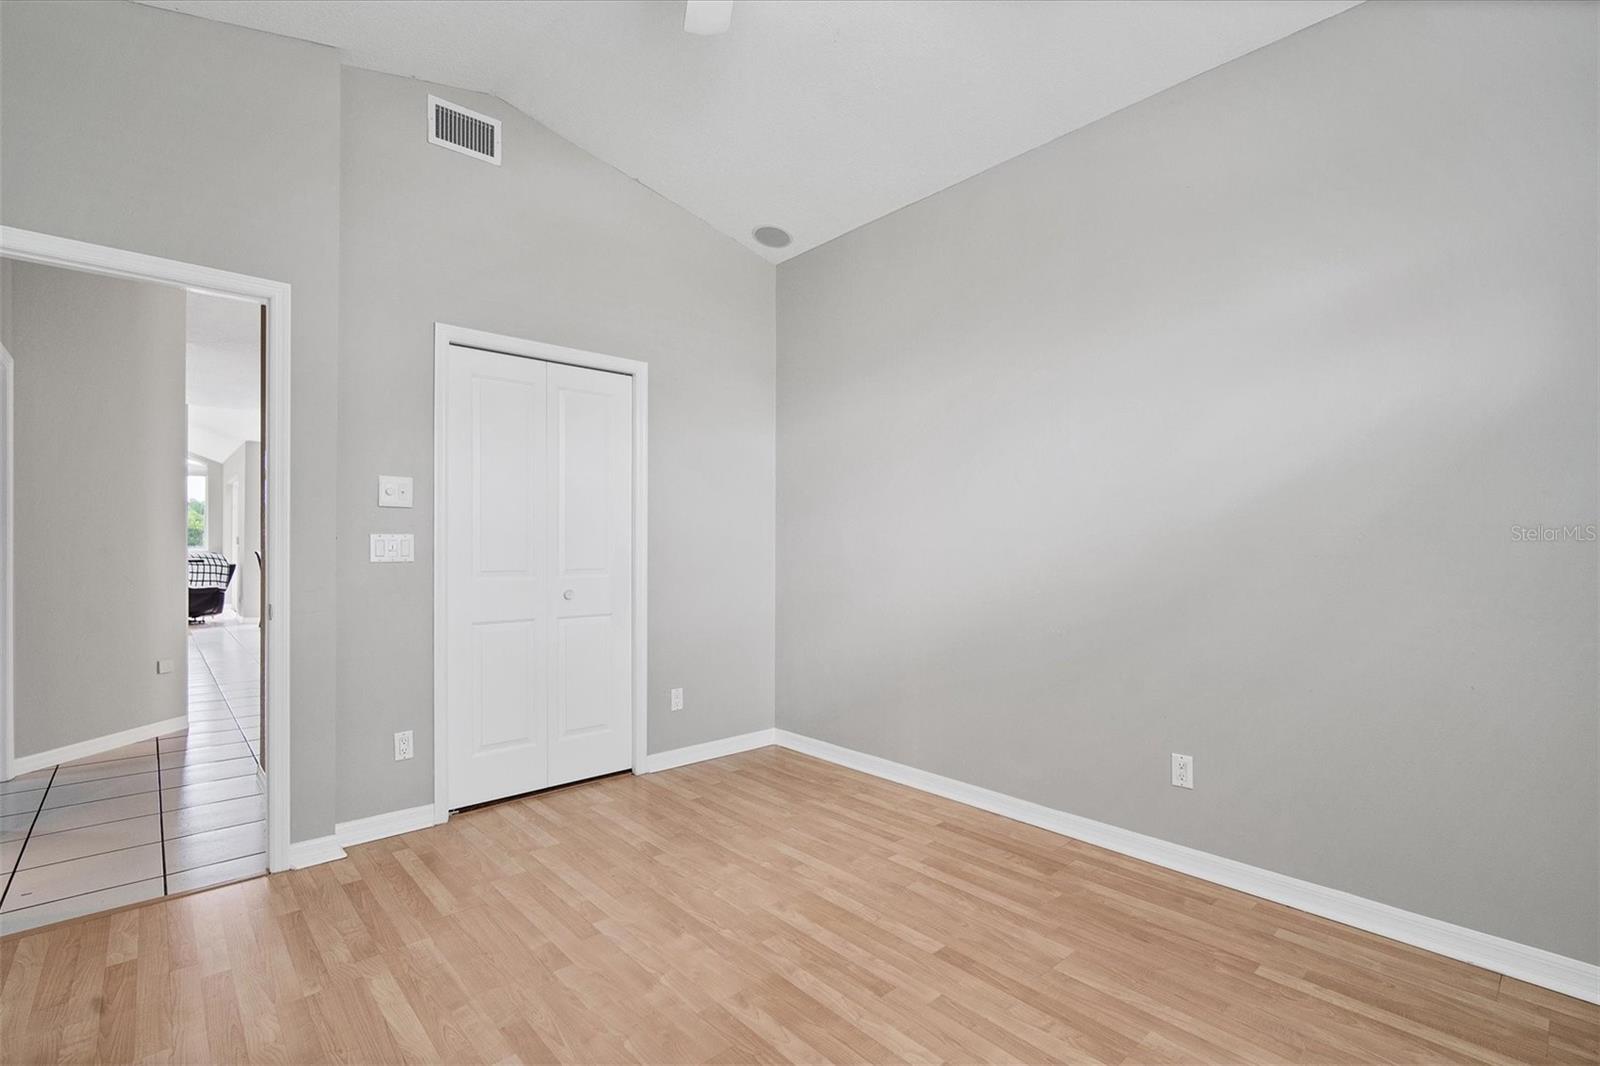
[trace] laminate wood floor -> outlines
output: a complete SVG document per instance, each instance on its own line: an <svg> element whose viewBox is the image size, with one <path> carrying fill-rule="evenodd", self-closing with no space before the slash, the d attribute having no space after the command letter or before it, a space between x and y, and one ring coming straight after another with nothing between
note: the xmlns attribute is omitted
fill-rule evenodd
<svg viewBox="0 0 1600 1066"><path fill-rule="evenodd" d="M38 930L0 940L0 1061L23 1062L884 1062L1597 1061L1600 1008L1383 939L781 749L771 748L645 777L619 776L455 816L447 825L350 849L349 859Z"/></svg>

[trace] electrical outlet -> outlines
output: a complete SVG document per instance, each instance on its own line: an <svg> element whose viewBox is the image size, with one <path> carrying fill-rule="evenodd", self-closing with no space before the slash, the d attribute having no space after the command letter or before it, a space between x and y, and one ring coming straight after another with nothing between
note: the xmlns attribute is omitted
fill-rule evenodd
<svg viewBox="0 0 1600 1066"><path fill-rule="evenodd" d="M673 688L670 693L671 705L671 710L676 711L682 710L684 706L684 697L682 688Z"/></svg>
<svg viewBox="0 0 1600 1066"><path fill-rule="evenodd" d="M414 753L413 740L413 734L411 730L394 733L394 757L396 761L408 760L412 758Z"/></svg>
<svg viewBox="0 0 1600 1066"><path fill-rule="evenodd" d="M1194 768L1192 755L1173 753L1171 757L1171 784L1175 787L1194 789Z"/></svg>

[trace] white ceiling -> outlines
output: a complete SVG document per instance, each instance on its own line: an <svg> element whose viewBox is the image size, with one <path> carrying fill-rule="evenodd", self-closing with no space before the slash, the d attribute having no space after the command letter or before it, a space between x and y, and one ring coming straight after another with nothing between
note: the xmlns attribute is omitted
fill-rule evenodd
<svg viewBox="0 0 1600 1066"><path fill-rule="evenodd" d="M223 463L244 441L260 439L260 307L256 303L190 292L187 299L186 370L186 395L190 452Z"/></svg>
<svg viewBox="0 0 1600 1066"><path fill-rule="evenodd" d="M154 5L338 47L349 64L486 92L498 96L768 259L779 262L1162 90L1353 6L1359 0L1077 0L1073 2L998 0L790 0L736 3L730 32L706 38L684 33L682 0L545 0L511 4L492 0L414 0L404 3L351 0L150 0ZM759 247L749 234L763 224L785 228L795 242L782 251Z"/></svg>

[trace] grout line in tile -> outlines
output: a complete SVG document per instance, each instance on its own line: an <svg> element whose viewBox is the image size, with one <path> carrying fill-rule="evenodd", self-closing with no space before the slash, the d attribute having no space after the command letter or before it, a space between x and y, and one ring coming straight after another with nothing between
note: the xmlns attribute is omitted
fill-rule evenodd
<svg viewBox="0 0 1600 1066"><path fill-rule="evenodd" d="M43 809L44 801L47 797L51 785L59 768L59 763L52 771L50 778L40 799L39 806L35 809L34 814L12 867L7 876L5 885L0 890L0 906L3 906L6 895L18 869L23 855L32 836L32 831L38 820Z"/></svg>
<svg viewBox="0 0 1600 1066"><path fill-rule="evenodd" d="M105 781L117 780L123 778L153 772L149 770L136 770L128 773L107 775L102 777L90 778L79 781L75 780L63 783L62 788L70 785L95 783ZM56 769L64 768L72 770L81 764L75 763L61 764ZM156 758L156 756L142 756L134 758ZM83 766L98 765L94 763L84 763Z"/></svg>
<svg viewBox="0 0 1600 1066"><path fill-rule="evenodd" d="M253 818L242 821L230 823L226 825L212 826L202 829L184 833L170 837L164 837L164 841L179 841L195 835L256 824L265 822L265 818ZM228 801L216 801L220 802L230 802Z"/></svg>
<svg viewBox="0 0 1600 1066"><path fill-rule="evenodd" d="M208 885L198 886L192 889L183 890L172 895L179 896L240 883L265 876L268 872L264 867L265 851L229 859L221 860L180 871L180 875L188 875L227 863L242 862L249 859L259 858L263 859L263 869L261 873Z"/></svg>
<svg viewBox="0 0 1600 1066"><path fill-rule="evenodd" d="M65 810L90 803L101 802L114 799L133 799L139 796L146 795L153 791L160 792L159 788L155 790L146 790L114 796L100 797L93 799L58 805L49 809L53 811ZM81 784L92 784L96 781L71 782L61 787L65 788L74 787Z"/></svg>
<svg viewBox="0 0 1600 1066"><path fill-rule="evenodd" d="M41 838L67 832L72 832L80 829L93 828L118 822L148 817L152 817L147 813L107 819L100 822L95 822L80 826L70 826L64 829L37 833L32 835ZM64 806L52 810L63 810L68 808ZM111 797L113 799L130 798L128 797Z"/></svg>
<svg viewBox="0 0 1600 1066"><path fill-rule="evenodd" d="M84 896L128 886L146 881L153 881L155 878L136 878L129 881L111 885L103 886L42 901L5 913L11 916L22 914L29 910L34 908L62 902Z"/></svg>
<svg viewBox="0 0 1600 1066"><path fill-rule="evenodd" d="M163 791L161 781L160 737L155 739L157 771L158 829L158 836L162 867L162 896L167 895L167 873L166 846Z"/></svg>
<svg viewBox="0 0 1600 1066"><path fill-rule="evenodd" d="M139 844L127 845L123 847L108 849L104 851L75 856L49 863L43 863L29 868L29 871L47 869L52 866L58 865L64 862L72 862L139 848L147 847L156 842L146 842ZM92 826L88 827L78 827L81 828L96 828Z"/></svg>
<svg viewBox="0 0 1600 1066"><path fill-rule="evenodd" d="M193 785L210 784L223 781L233 780L239 777L250 776L256 772L255 767L238 773L229 775L225 777L209 779L205 781L186 782L164 787L175 789L189 787ZM215 764L198 763L196 767ZM235 759L245 759L249 756L236 756ZM226 762L235 760L222 760ZM184 768L173 768L175 770Z"/></svg>

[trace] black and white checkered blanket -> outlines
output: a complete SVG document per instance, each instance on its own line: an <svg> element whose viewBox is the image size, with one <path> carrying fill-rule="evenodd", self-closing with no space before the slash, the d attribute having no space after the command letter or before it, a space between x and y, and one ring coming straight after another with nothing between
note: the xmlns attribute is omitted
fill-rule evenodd
<svg viewBox="0 0 1600 1066"><path fill-rule="evenodd" d="M232 564L220 553L206 551L190 552L188 559L188 587L193 588L227 588L231 579Z"/></svg>

